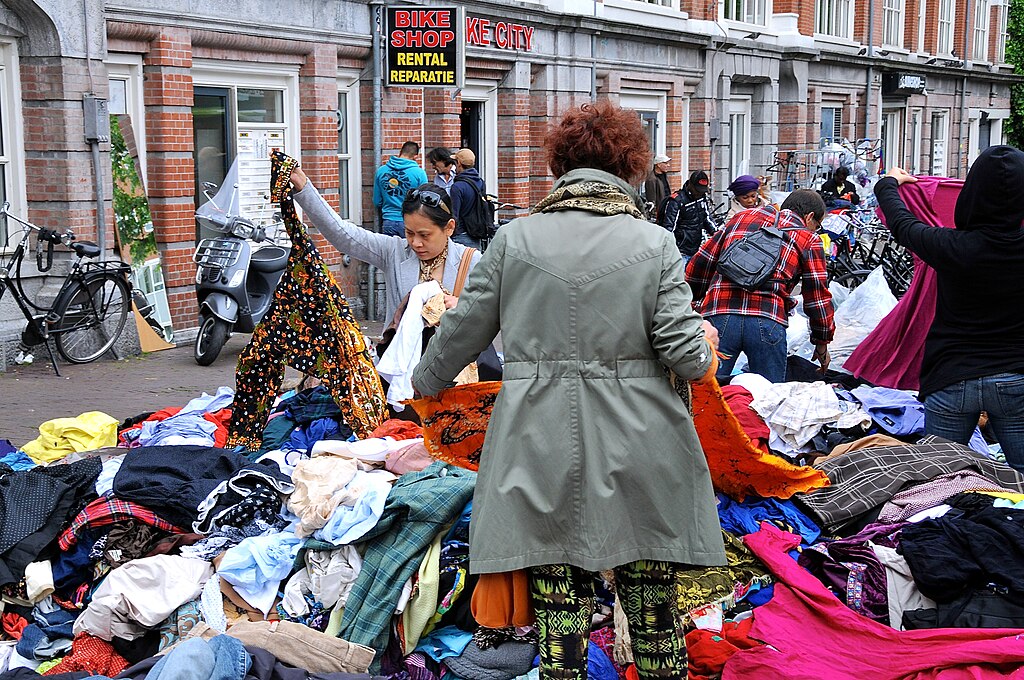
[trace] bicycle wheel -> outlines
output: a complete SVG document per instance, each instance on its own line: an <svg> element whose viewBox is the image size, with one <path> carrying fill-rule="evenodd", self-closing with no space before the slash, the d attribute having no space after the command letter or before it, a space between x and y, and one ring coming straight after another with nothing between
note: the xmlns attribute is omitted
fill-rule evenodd
<svg viewBox="0 0 1024 680"><path fill-rule="evenodd" d="M871 273L871 270L854 270L841 275L835 278L834 281L842 285L848 289L852 290L864 282Z"/></svg>
<svg viewBox="0 0 1024 680"><path fill-rule="evenodd" d="M111 274L91 277L72 285L71 289L61 296L61 304L53 312L56 321L51 324L51 333L55 338L57 350L67 362L79 364L94 361L110 349L118 339L125 326L131 307L131 296L127 282L123 277Z"/></svg>

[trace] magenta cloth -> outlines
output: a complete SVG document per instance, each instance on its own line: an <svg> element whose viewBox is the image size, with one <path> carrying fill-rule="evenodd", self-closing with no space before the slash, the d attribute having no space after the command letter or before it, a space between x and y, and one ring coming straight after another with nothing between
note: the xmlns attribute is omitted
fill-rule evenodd
<svg viewBox="0 0 1024 680"><path fill-rule="evenodd" d="M1008 629L947 629L899 631L864 617L845 606L813 576L798 565L786 552L800 544L799 536L787 533L765 522L759 532L743 537L746 544L777 578L772 601L754 610L754 621L750 637L770 645L739 651L725 664L723 680L748 680L752 678L786 678L790 680L922 680L934 678L944 680L1024 679L1024 631Z"/></svg>
<svg viewBox="0 0 1024 680"><path fill-rule="evenodd" d="M904 390L918 390L926 336L934 320L936 303L936 272L913 254L914 275L910 288L896 306L860 344L844 363L844 370L875 385ZM954 228L954 208L964 181L939 177L919 177L918 182L900 185L899 192L909 210L925 224Z"/></svg>

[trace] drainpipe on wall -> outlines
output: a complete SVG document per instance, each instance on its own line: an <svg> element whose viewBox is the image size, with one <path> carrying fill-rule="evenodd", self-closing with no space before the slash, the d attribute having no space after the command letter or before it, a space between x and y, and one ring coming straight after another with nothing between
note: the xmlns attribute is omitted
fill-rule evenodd
<svg viewBox="0 0 1024 680"><path fill-rule="evenodd" d="M86 63L90 89L83 102L83 115L92 119L85 121L86 139L90 146L93 166L97 223L97 244L100 249L99 259L102 261L107 259L105 204L103 185L103 176L100 152L100 142L109 140L109 123L106 123L108 130L101 129L106 119L106 102L95 97L95 84L92 66L90 25L89 20L89 0L82 0L85 35Z"/></svg>
<svg viewBox="0 0 1024 680"><path fill-rule="evenodd" d="M866 84L865 107L865 117L864 136L867 140L872 138L871 131L871 114L870 110L872 102L872 91L874 68L873 60L874 46L874 18L875 4L874 0L869 0L868 7L868 17L867 38L868 42L866 55L869 61L867 72Z"/></svg>
<svg viewBox="0 0 1024 680"><path fill-rule="evenodd" d="M971 27L972 12L974 4L973 0L968 0L965 16L965 33L964 52L962 56L964 73L961 86L961 101L958 131L960 142L958 157L958 166L957 177L961 177L961 172L966 173L967 169L966 157L969 153L970 140L964 138L964 128L966 116L966 92L968 84L968 70L970 62L967 55L972 48L971 40L972 36Z"/></svg>
<svg viewBox="0 0 1024 680"><path fill-rule="evenodd" d="M383 140L382 115L383 72L381 39L384 3L378 0L370 2L370 15L372 46L373 74L373 101L372 105L373 125L373 137L374 171L382 165L382 148ZM369 264L368 269L367 302L367 319L377 320L376 289L377 268ZM380 225L375 213L373 221L374 231L380 231Z"/></svg>

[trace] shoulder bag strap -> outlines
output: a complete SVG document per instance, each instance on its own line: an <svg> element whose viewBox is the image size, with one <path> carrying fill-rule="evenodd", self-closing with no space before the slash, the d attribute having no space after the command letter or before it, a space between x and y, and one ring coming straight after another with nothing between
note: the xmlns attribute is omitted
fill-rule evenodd
<svg viewBox="0 0 1024 680"><path fill-rule="evenodd" d="M453 289L453 297L459 297L468 275L472 259L476 251L476 248L466 248L461 258L456 280Z"/></svg>

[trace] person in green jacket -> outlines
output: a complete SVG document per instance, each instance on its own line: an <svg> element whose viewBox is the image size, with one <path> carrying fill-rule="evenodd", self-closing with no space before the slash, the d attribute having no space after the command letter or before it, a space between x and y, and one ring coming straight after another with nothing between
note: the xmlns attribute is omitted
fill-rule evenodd
<svg viewBox="0 0 1024 680"><path fill-rule="evenodd" d="M685 643L677 632L677 578L682 571L727 564L709 471L690 413L667 377L669 370L682 380L708 380L715 374L717 333L694 311L681 257L671 233L644 219L641 198L632 187L650 165L646 138L635 113L602 101L569 111L547 137L547 160L557 179L551 192L530 215L503 226L469 277L457 307L445 314L412 379L425 396L438 393L501 332L505 356L503 384L494 406L480 460L470 534L470 568L477 574L528 569L541 639L541 677L584 680L587 676L587 642L594 603L594 572L614 569L618 598L628 618L638 673L643 680L686 677Z"/></svg>

